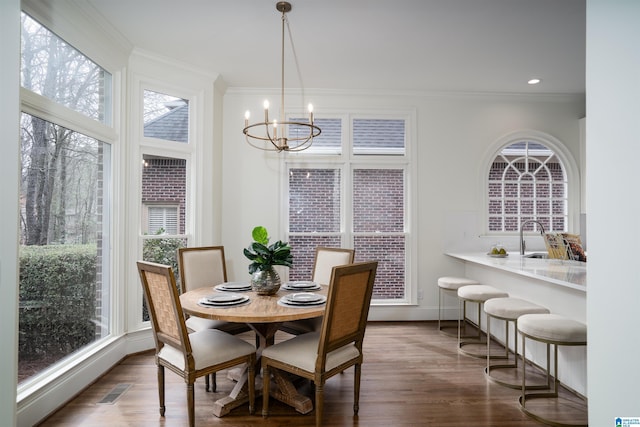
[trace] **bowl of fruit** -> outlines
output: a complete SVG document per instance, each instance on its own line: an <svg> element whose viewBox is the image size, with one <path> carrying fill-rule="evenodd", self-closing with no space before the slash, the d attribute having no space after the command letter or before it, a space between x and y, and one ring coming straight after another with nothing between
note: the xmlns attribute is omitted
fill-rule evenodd
<svg viewBox="0 0 640 427"><path fill-rule="evenodd" d="M493 245L487 255L498 258L503 258L508 256L508 254L506 250L502 245L498 244L494 245Z"/></svg>

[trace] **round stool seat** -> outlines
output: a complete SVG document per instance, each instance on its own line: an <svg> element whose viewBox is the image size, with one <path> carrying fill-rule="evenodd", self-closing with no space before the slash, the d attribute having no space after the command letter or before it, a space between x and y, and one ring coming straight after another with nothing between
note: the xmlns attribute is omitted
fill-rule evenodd
<svg viewBox="0 0 640 427"><path fill-rule="evenodd" d="M506 362L497 364L492 364L487 356L487 364L485 371L487 377L497 384L512 388L521 388L522 382L517 376L519 357L518 351L517 328L517 324L521 315L530 314L550 313L549 309L525 300L519 298L509 297L503 298L493 298L486 301L484 305L484 310L487 315L487 333L490 334L491 324L490 318L500 319L504 321L504 328L505 356ZM513 333L513 359L510 358L509 335L509 323L514 322ZM537 390L549 388L549 380L544 383L538 380L536 384L526 387L529 389L537 389Z"/></svg>
<svg viewBox="0 0 640 427"><path fill-rule="evenodd" d="M480 285L480 282L472 279L465 278L459 277L447 276L445 277L440 277L438 280L438 286L443 289L456 290L463 286L474 285Z"/></svg>
<svg viewBox="0 0 640 427"><path fill-rule="evenodd" d="M480 301L484 302L490 299L495 298L501 298L508 297L508 293L507 293L496 288L488 285L471 285L467 286L463 286L458 289L458 297L464 299L474 301Z"/></svg>
<svg viewBox="0 0 640 427"><path fill-rule="evenodd" d="M511 297L505 297L503 298L493 298L486 301L484 307L485 312L491 316L503 319L516 320L521 316L527 314L543 314L551 312L546 308L522 299Z"/></svg>
<svg viewBox="0 0 640 427"><path fill-rule="evenodd" d="M518 330L522 333L534 339L550 343L573 344L586 343L587 339L587 326L582 323L557 314L527 314L518 318Z"/></svg>

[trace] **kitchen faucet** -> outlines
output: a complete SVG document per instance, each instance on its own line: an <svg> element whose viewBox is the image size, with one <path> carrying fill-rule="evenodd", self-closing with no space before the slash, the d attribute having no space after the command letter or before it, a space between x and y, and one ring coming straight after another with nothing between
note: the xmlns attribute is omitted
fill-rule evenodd
<svg viewBox="0 0 640 427"><path fill-rule="evenodd" d="M543 237L545 232L544 226L538 221L536 220L526 220L521 224L520 231L520 254L524 256L526 246L525 241L523 236L524 226L529 223L535 223L539 225L540 229L540 233Z"/></svg>

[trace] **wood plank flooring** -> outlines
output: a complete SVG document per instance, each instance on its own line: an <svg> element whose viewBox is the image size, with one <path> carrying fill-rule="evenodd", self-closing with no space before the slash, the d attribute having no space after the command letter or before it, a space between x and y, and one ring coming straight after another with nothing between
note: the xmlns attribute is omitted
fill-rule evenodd
<svg viewBox="0 0 640 427"><path fill-rule="evenodd" d="M399 426L480 427L484 426L525 427L543 425L521 412L518 402L519 391L498 385L488 380L484 375L485 360L458 354L456 347L456 339L439 333L435 322L371 322L367 327L364 349L365 357L362 372L359 417L353 417L353 368L330 379L325 386L325 409L324 418L326 426ZM146 426L183 426L187 424L185 383L170 371L166 371L166 413L164 418L159 416L156 369L152 352L129 356L99 380L43 422L41 426ZM303 416L291 408L272 400L270 406L270 416L265 419L261 416L261 398L256 399L256 415L249 415L247 405L237 408L225 417L217 418L211 412L212 403L230 391L233 385L223 372L218 375L218 392L205 392L203 379L197 380L195 390L196 426L315 426L314 412ZM129 383L129 388L112 404L98 403L117 386ZM276 341L288 338L288 334L277 332ZM241 335L253 343L253 336L249 333ZM309 386L303 385L303 390L310 391Z"/></svg>

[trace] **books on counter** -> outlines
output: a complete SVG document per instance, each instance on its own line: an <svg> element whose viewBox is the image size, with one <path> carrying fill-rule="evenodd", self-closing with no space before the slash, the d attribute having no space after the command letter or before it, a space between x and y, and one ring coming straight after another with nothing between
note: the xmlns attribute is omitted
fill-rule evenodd
<svg viewBox="0 0 640 427"><path fill-rule="evenodd" d="M567 233L545 233L545 243L548 253L550 259L562 259L586 262L587 258L582 246L581 240L579 235Z"/></svg>

